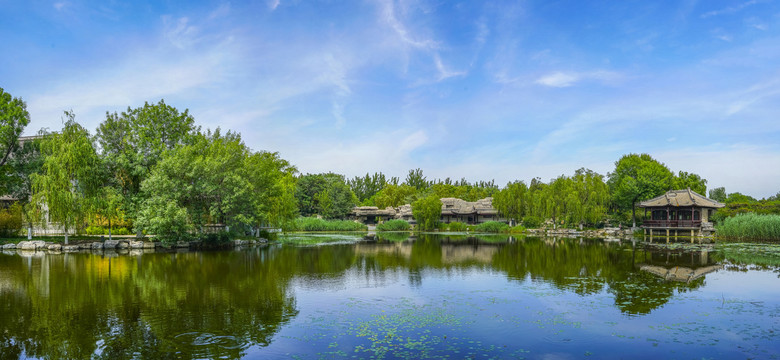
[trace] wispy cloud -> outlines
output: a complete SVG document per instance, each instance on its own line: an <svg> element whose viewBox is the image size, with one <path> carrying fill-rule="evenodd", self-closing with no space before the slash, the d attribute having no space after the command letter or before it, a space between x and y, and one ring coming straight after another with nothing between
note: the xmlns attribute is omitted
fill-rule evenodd
<svg viewBox="0 0 780 360"><path fill-rule="evenodd" d="M543 76L537 79L535 83L543 86L563 88L573 86L579 82L587 80L595 80L604 84L611 84L621 80L624 77L619 73L611 71L597 70L598 71L584 72L565 72L557 71Z"/></svg>
<svg viewBox="0 0 780 360"><path fill-rule="evenodd" d="M756 0L750 0L737 5L727 7L722 9L711 11L701 14L701 18L705 18L738 12L750 6L760 3L762 1Z"/></svg>
<svg viewBox="0 0 780 360"><path fill-rule="evenodd" d="M162 18L165 30L164 31L164 37L173 45L181 49L187 48L197 42L197 38L199 30L196 26L192 25L187 17L173 18L169 16L163 16Z"/></svg>

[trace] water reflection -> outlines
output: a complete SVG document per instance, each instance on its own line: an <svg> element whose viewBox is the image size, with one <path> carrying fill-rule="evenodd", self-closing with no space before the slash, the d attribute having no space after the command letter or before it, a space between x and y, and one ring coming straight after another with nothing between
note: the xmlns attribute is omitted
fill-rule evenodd
<svg viewBox="0 0 780 360"><path fill-rule="evenodd" d="M375 282L390 272L404 273L411 288L419 288L426 282L431 271L464 271L499 272L518 286L530 282L542 282L583 297L606 293L611 295L614 307L631 316L648 314L668 303L675 296L704 286L706 275L721 268L725 256L706 247L692 251L652 247L634 243L597 240L491 236L416 236L401 234L384 234L356 243L306 247L276 245L237 251L214 252L162 253L134 250L120 256L114 253L45 254L41 252L0 254L0 353L6 358L36 357L43 358L238 358L246 355L249 348L268 346L281 329L299 314L295 291L296 284L316 290L345 289L349 296L349 281ZM681 281L675 278L683 267L691 272Z"/></svg>

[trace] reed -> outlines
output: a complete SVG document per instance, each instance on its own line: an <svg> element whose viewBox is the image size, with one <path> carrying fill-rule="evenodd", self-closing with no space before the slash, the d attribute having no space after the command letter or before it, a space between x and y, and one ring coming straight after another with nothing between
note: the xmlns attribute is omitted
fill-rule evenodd
<svg viewBox="0 0 780 360"><path fill-rule="evenodd" d="M760 215L752 213L746 213L737 215L725 219L716 227L717 231L716 235L720 238L736 240L771 240L776 241L780 240L780 215Z"/></svg>
<svg viewBox="0 0 780 360"><path fill-rule="evenodd" d="M394 219L392 220L388 220L376 226L376 231L407 231L410 229L410 225L407 221L400 219Z"/></svg>
<svg viewBox="0 0 780 360"><path fill-rule="evenodd" d="M313 217L298 217L294 223L294 230L299 231L315 232L324 231L362 231L367 230L367 226L363 224L347 220L326 220Z"/></svg>

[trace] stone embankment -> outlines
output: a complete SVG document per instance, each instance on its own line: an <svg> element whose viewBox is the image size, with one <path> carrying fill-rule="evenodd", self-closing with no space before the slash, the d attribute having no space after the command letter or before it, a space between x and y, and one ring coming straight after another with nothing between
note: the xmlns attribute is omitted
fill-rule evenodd
<svg viewBox="0 0 780 360"><path fill-rule="evenodd" d="M558 229L540 228L542 229L528 229L527 232L529 235L544 236L576 237L597 238L624 238L633 236L633 232L631 229L611 228L607 228L592 230L581 230L560 228Z"/></svg>
<svg viewBox="0 0 780 360"><path fill-rule="evenodd" d="M121 239L119 240L110 240L90 242L82 242L68 245L64 245L57 243L38 240L26 241L22 241L16 244L7 244L0 246L0 250L13 251L11 250L28 251L45 251L57 253L60 252L72 252L89 250L108 251L137 250L147 250L152 251L156 249L164 250L199 249L203 248L203 243L199 241L182 241L168 245L157 242L138 240L131 240ZM235 240L228 243L228 247L232 247L236 248L254 246L269 242L265 239L257 240Z"/></svg>

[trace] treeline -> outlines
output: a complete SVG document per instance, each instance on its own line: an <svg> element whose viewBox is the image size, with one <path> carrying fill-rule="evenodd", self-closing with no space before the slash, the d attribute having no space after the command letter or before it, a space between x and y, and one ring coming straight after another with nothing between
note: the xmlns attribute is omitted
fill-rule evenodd
<svg viewBox="0 0 780 360"><path fill-rule="evenodd" d="M295 229L295 218L319 215L327 219L344 219L357 204L382 208L412 204L415 217L422 227L436 227L440 214L440 198L451 197L472 201L493 196L495 208L508 220L532 226L551 220L558 226L599 226L606 223L636 224L635 203L663 194L667 190L688 188L705 195L707 181L696 174L680 171L676 173L647 154L627 154L616 161L614 170L605 175L584 169L546 181L536 177L528 183L517 179L501 188L492 181L469 182L465 179L428 179L420 168L410 170L403 180L379 172L349 179L336 173L300 174L294 166L274 152L252 150L245 145L239 134L231 131L201 129L187 110L182 112L162 101L117 113L109 113L93 134L78 123L73 112L66 112L60 132L40 131L37 138L19 145L18 138L30 121L25 102L0 91L0 173L0 192L20 200L15 208L4 210L0 217L0 232L9 222L2 219L21 217L27 228L50 221L62 224L67 233L78 233L89 227L93 233L119 226L126 232L155 234L163 241L175 241L208 236L215 223L236 235L255 235L265 226ZM726 194L722 187L709 192L711 198L728 203L726 214L748 211L775 213L778 207L776 197L759 201L738 193Z"/></svg>

